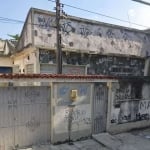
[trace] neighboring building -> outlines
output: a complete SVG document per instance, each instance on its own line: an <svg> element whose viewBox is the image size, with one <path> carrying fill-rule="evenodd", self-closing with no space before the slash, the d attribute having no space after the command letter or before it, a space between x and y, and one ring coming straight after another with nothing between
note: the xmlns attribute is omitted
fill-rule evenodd
<svg viewBox="0 0 150 150"><path fill-rule="evenodd" d="M15 49L15 45L14 41L8 40L4 40L0 39L0 73L12 73L13 71L12 67L13 65L13 61L11 57L10 57L12 53L13 53Z"/></svg>
<svg viewBox="0 0 150 150"><path fill-rule="evenodd" d="M140 76L144 75L145 59L146 57L150 56L150 35L148 32L114 25L112 25L95 21L69 16L67 18L61 20L62 42L63 60L63 73L76 74L92 74L115 75L127 76L130 75ZM17 53L12 57L14 60L14 65L19 67L20 73L56 73L56 34L55 13L43 10L31 8L29 12L22 31L20 39L17 45ZM146 68L145 72L148 70Z"/></svg>

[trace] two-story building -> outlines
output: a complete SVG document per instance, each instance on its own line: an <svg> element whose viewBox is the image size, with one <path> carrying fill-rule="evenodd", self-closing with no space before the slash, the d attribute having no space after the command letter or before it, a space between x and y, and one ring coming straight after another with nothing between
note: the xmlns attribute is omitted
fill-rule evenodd
<svg viewBox="0 0 150 150"><path fill-rule="evenodd" d="M61 19L61 30L62 52L63 73L74 74L101 74L105 75L134 76L142 76L147 73L149 67L149 63L145 63L147 57L150 56L150 35L147 31L143 31L104 23L71 16L66 17L68 18ZM56 56L57 52L56 47L56 22L55 13L39 9L31 8L27 16L21 35L20 39L17 45L17 51L12 57L15 65L21 73L56 73Z"/></svg>
<svg viewBox="0 0 150 150"><path fill-rule="evenodd" d="M11 55L15 50L15 41L9 40L4 40L0 39L0 73L12 73L13 71L13 59L10 57Z"/></svg>

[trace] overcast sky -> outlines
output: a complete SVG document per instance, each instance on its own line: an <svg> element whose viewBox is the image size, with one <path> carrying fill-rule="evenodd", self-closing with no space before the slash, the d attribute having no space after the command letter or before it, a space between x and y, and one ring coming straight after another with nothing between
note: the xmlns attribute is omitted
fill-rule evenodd
<svg viewBox="0 0 150 150"><path fill-rule="evenodd" d="M129 22L123 22L96 14L86 12L72 8L65 6L64 9L66 13L70 15L77 16L85 18L97 20L103 22L125 26L133 28L144 29L149 27L150 29L150 6L149 6L135 2L131 0L60 0L62 4L63 3L68 4L76 7L88 10L116 18L127 21ZM55 7L55 3L47 0L1 0L0 9L0 38L5 39L9 38L7 34L20 34L20 33L22 29L23 23L15 23L11 21L7 21L1 18L1 17L25 21L28 12L31 7L48 10L50 11L54 11L53 8ZM143 25L141 27L131 23L135 23L141 25ZM146 0L144 1L150 2L150 0Z"/></svg>

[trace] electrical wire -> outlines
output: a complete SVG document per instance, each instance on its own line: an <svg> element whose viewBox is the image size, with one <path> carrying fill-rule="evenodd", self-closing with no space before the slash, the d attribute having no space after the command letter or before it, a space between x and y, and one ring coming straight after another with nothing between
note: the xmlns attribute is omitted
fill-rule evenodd
<svg viewBox="0 0 150 150"><path fill-rule="evenodd" d="M126 23L129 23L129 21L114 17L100 13L96 12L81 8L67 4L63 3L60 3L64 6L65 6L76 9L90 13L101 16L111 19ZM149 26L147 26L140 24L132 22L130 22L131 24L139 26L139 27L150 28ZM57 1L52 0L48 0L48 1L55 2Z"/></svg>
<svg viewBox="0 0 150 150"><path fill-rule="evenodd" d="M146 28L150 28L149 26L147 26L139 24L132 22L130 22L126 20L121 19L107 15L100 13L88 10L74 6L63 3L61 3L61 5L69 7L83 11L94 14L108 18L119 21L132 24L135 25ZM25 22L25 21L13 19L10 18L0 17L0 23L4 23L19 24L24 24ZM38 25L40 24L29 23L28 24L34 25ZM48 1L55 2L57 1L52 0L48 0ZM54 27L53 25L52 27Z"/></svg>
<svg viewBox="0 0 150 150"><path fill-rule="evenodd" d="M26 22L24 21L13 19L2 17L0 17L0 23L4 23L15 24L24 24ZM39 25L41 24L31 23L28 22L27 24L35 25ZM51 26L51 27L55 27L56 28L55 26Z"/></svg>
<svg viewBox="0 0 150 150"><path fill-rule="evenodd" d="M24 21L16 20L17 19L13 19L1 17L0 16L0 20L5 21L18 23L24 23Z"/></svg>

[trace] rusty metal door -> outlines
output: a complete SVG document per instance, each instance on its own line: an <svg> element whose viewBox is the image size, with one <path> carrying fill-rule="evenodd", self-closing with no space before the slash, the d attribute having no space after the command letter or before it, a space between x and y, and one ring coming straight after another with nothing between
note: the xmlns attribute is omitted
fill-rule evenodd
<svg viewBox="0 0 150 150"><path fill-rule="evenodd" d="M33 145L39 143L37 144L42 144L50 142L50 87L0 87L0 150L6 150L11 148L9 147L21 147Z"/></svg>
<svg viewBox="0 0 150 150"><path fill-rule="evenodd" d="M107 109L108 95L108 91L106 83L96 83L94 86L94 93L93 97L94 95L93 102L93 111L92 132L93 134L97 134L105 131L106 129L107 113Z"/></svg>

